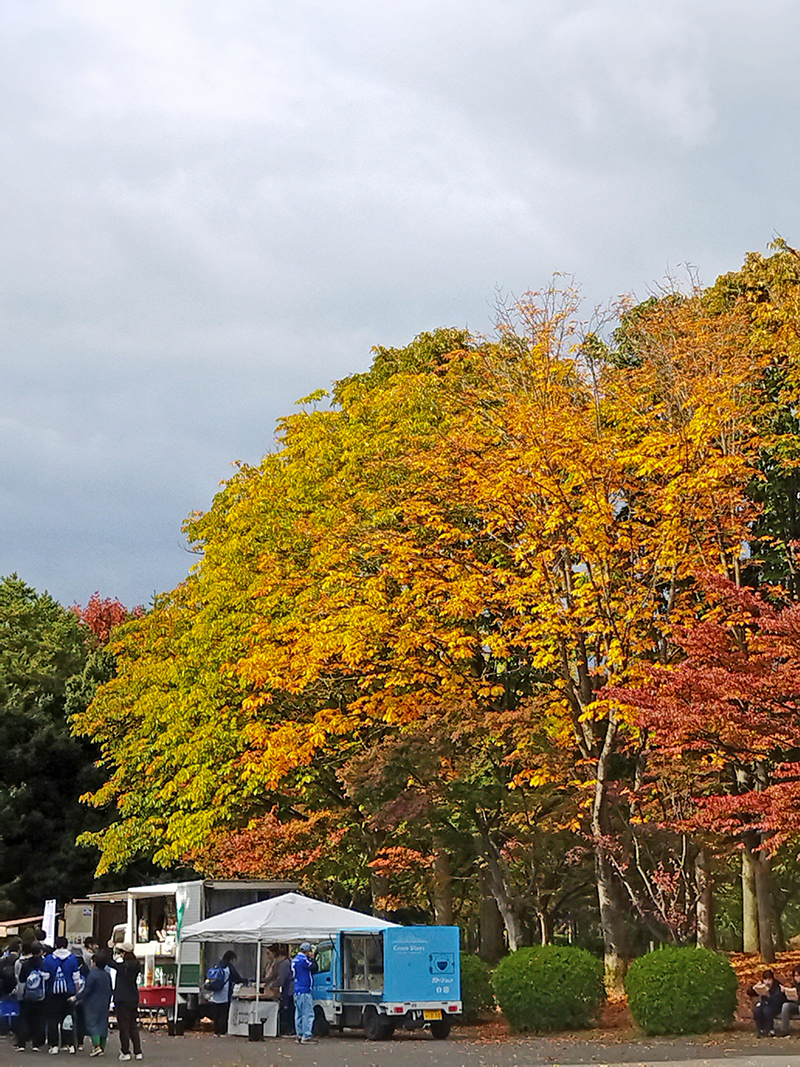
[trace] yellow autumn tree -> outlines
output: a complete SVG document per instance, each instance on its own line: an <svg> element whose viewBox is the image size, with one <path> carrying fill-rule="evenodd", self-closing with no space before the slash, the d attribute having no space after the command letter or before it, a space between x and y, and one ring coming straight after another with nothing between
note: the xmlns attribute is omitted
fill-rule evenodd
<svg viewBox="0 0 800 1067"><path fill-rule="evenodd" d="M574 293L531 295L514 309L491 344L445 330L401 351L378 349L372 371L337 384L330 409L304 411L283 421L281 447L256 469L244 469L222 490L209 514L189 521L189 536L204 555L193 576L145 621L130 625L117 652L121 672L77 725L100 740L113 777L95 802L116 802L124 818L99 840L109 858L124 856L126 842L158 841L162 860L201 849L203 834L238 823L311 767L319 775L383 732L403 733L421 722L466 736L501 738L516 790L551 790L564 797L570 825L587 833L592 845L609 980L619 982L628 950L624 872L614 840L613 813L622 788L615 757L637 739L620 709L603 695L605 688L634 682L643 662L670 659L672 628L696 611L698 573L709 568L736 574L753 513L746 496L759 444L751 415L764 357L752 346L740 307L710 308L701 293L671 294L625 314L613 345L604 345L577 323ZM525 936L499 848L478 834L481 857L513 949ZM181 792L194 772L200 792Z"/></svg>

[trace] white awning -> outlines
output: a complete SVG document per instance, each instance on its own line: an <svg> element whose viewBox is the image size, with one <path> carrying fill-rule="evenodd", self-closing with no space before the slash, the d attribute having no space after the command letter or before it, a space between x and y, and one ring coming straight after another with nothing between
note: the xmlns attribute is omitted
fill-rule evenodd
<svg viewBox="0 0 800 1067"><path fill-rule="evenodd" d="M214 942L233 943L317 941L334 935L342 930L357 932L374 932L398 925L390 922L295 893L287 893L261 902L240 907L186 927L181 931L181 942Z"/></svg>

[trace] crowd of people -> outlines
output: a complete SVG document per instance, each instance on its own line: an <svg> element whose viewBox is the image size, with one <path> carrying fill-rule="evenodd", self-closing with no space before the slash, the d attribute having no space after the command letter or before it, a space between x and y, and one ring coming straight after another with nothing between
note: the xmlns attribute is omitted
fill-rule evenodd
<svg viewBox="0 0 800 1067"><path fill-rule="evenodd" d="M54 945L47 945L45 932L38 928L30 939L11 938L0 960L0 991L3 996L17 1000L19 1013L10 1021L17 1051L47 1049L51 1055L64 1051L73 1055L83 1047L87 1036L91 1039L90 1057L105 1055L109 1030L109 1017L112 1001L119 1030L120 1060L143 1059L138 1022L138 980L141 964L129 943L117 945L113 952L101 950L97 943L88 937L83 946L70 947L66 937L56 937ZM111 976L112 970L116 972L115 982Z"/></svg>
<svg viewBox="0 0 800 1067"><path fill-rule="evenodd" d="M54 946L47 944L44 931L37 928L29 938L12 937L0 959L0 996L17 1004L19 1013L11 1016L10 1026L17 1051L47 1049L51 1055L63 1052L74 1054L84 1047L87 1036L91 1042L91 1058L106 1054L112 1004L119 1032L120 1060L143 1059L138 1019L140 962L131 943L122 943L104 951L91 937L81 946L70 947L66 937L56 937ZM279 1002L279 1033L296 1036L298 1042L311 1042L314 1019L312 985L317 966L312 945L305 941L292 960L287 945L272 944L265 949L266 965L262 979L265 999ZM215 1035L226 1034L234 988L245 981L236 968L236 953L230 949L209 972L207 983Z"/></svg>
<svg viewBox="0 0 800 1067"><path fill-rule="evenodd" d="M295 1036L300 1043L308 1043L314 1040L312 1034L314 1019L312 986L313 976L318 970L312 943L304 942L292 960L288 945L272 944L265 949L266 966L262 978L265 999L279 1002L279 1034ZM234 951L228 950L216 966L209 970L206 986L211 991L215 1035L226 1034L234 987L244 982L235 965L237 957Z"/></svg>

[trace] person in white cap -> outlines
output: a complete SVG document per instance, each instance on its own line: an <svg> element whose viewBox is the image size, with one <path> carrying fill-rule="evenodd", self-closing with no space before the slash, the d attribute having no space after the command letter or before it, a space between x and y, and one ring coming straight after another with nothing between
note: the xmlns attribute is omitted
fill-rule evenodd
<svg viewBox="0 0 800 1067"><path fill-rule="evenodd" d="M314 1017L312 988L313 984L313 975L318 971L318 966L314 958L314 951L310 942L302 942L298 953L292 961L292 970L294 981L295 1022L296 1040L302 1043L309 1043L313 1041L312 1033Z"/></svg>
<svg viewBox="0 0 800 1067"><path fill-rule="evenodd" d="M116 947L122 959L109 961L109 966L116 970L116 980L114 988L114 997L115 1013L118 1025L121 1049L119 1059L123 1061L131 1061L131 1045L135 1060L143 1059L138 1022L139 991L137 981L141 968L141 961L135 956L133 943L123 942Z"/></svg>

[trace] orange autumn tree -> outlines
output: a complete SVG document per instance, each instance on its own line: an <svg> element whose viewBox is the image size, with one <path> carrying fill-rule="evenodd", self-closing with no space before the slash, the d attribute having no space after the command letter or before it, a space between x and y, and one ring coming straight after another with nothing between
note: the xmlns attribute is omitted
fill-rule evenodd
<svg viewBox="0 0 800 1067"><path fill-rule="evenodd" d="M204 556L194 575L147 620L130 626L118 650L121 672L78 725L100 739L113 777L95 801L118 803L123 820L100 840L110 861L118 861L129 845L151 842L162 861L199 853L222 833L271 814L288 796L295 812L333 798L356 824L361 810L346 789L348 761L382 739L414 730L420 720L469 746L498 743L507 796L550 794L564 826L591 842L609 977L618 982L628 949L617 832L625 784L618 757L638 745L636 730L604 690L636 681L643 664L670 657L672 628L695 611L695 574L710 567L735 576L752 512L743 493L754 472L753 393L761 371L739 309L709 310L700 293L674 294L626 316L618 343L608 350L577 323L572 293L523 300L492 344L445 330L404 350L378 350L371 372L338 383L330 409L303 412L283 421L281 448L257 469L243 469L220 494L210 512L189 522L189 534ZM469 771L464 758L442 770L442 796L456 798L474 833L483 870L502 913L511 948L526 939L507 850L470 790L458 792Z"/></svg>
<svg viewBox="0 0 800 1067"><path fill-rule="evenodd" d="M294 610L278 628L257 621L252 652L237 668L258 693L280 686L300 693L339 676L354 680L345 716L403 724L432 709L466 705L483 718L538 709L539 729L522 731L515 754L519 782L533 786L548 781L553 760L540 751L543 733L573 751L585 793L609 969L616 973L626 953L624 913L609 842L614 783L611 762L627 727L614 703L603 700L603 687L634 676L641 662L668 654L670 627L693 611L695 572L713 565L735 574L750 514L744 496L756 449L750 411L757 367L739 314L711 315L697 295L664 299L637 323L636 359L620 367L599 365L592 352L581 351L570 304L555 308L528 302L519 307L520 322L498 344L454 355L448 367L423 384L447 416L435 447L408 448L403 463L412 473L392 510L392 494L371 502L362 490L339 515L333 541L320 534ZM255 733L253 759L271 764L297 750L297 723ZM494 887L512 947L523 937L505 885ZM327 708L306 725L301 737L311 747L329 737L331 717ZM339 395L362 404L373 382L361 378L345 384ZM352 728L337 712L333 729ZM275 588L278 576L266 572L267 583Z"/></svg>

